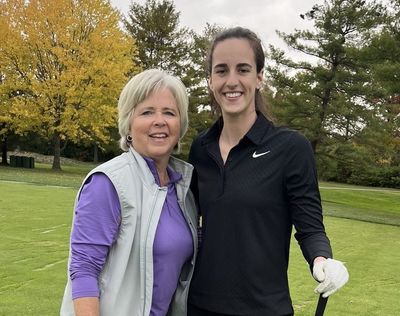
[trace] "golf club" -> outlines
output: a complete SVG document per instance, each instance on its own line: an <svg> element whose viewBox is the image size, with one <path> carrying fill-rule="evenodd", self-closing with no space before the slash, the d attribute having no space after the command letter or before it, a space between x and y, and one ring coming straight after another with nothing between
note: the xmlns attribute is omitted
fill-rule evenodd
<svg viewBox="0 0 400 316"><path fill-rule="evenodd" d="M328 299L328 297L326 298L323 297L321 293L318 300L317 308L315 314L315 316L323 316L324 314L325 309Z"/></svg>

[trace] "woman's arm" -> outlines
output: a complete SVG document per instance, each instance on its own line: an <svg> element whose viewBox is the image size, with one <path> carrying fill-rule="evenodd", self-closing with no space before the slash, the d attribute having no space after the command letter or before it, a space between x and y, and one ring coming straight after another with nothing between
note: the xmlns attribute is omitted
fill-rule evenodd
<svg viewBox="0 0 400 316"><path fill-rule="evenodd" d="M286 163L285 168L286 175L285 180L287 193L289 200L291 218L296 230L295 236L301 248L304 257L311 267L312 266L314 258L319 257L332 258L332 251L329 240L326 234L323 219L322 208L319 190L314 156L311 145L307 139L302 135L298 133L293 133L287 145Z"/></svg>
<svg viewBox="0 0 400 316"><path fill-rule="evenodd" d="M99 299L96 297L81 297L83 298L78 298L74 300L73 299L75 314L77 316L98 316L100 315L99 310Z"/></svg>
<svg viewBox="0 0 400 316"><path fill-rule="evenodd" d="M71 260L69 269L72 286L72 299L85 298L98 298L100 294L98 284L98 278L106 261L107 256L109 249L117 237L121 217L120 212L120 206L117 193L111 182L106 175L100 173L96 173L89 178L86 182L80 193L79 200L76 207L72 233L71 236Z"/></svg>

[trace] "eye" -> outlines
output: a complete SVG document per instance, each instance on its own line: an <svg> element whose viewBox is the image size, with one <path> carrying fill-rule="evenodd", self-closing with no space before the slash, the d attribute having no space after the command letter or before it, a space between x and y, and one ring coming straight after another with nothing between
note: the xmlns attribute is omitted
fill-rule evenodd
<svg viewBox="0 0 400 316"><path fill-rule="evenodd" d="M176 113L173 111L165 111L164 113L169 116L176 116Z"/></svg>
<svg viewBox="0 0 400 316"><path fill-rule="evenodd" d="M214 72L219 75L222 75L226 73L226 69L222 67L219 67L215 69Z"/></svg>
<svg viewBox="0 0 400 316"><path fill-rule="evenodd" d="M153 112L150 110L145 110L141 112L141 115L146 116L151 115Z"/></svg>
<svg viewBox="0 0 400 316"><path fill-rule="evenodd" d="M250 72L250 69L247 67L242 67L238 69L238 72L241 73L246 73Z"/></svg>

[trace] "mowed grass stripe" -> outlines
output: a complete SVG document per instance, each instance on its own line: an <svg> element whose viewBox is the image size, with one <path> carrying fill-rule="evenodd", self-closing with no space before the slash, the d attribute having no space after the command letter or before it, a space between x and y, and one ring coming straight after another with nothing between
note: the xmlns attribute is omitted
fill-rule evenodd
<svg viewBox="0 0 400 316"><path fill-rule="evenodd" d="M321 184L321 198L325 215L340 217L390 225L400 226L400 190L388 189L380 189L349 186L344 185L341 190L337 183L334 189Z"/></svg>

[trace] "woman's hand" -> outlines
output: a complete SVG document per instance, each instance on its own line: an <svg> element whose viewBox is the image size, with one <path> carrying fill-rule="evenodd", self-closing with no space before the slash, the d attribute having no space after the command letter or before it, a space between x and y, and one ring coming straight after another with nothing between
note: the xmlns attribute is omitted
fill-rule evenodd
<svg viewBox="0 0 400 316"><path fill-rule="evenodd" d="M314 260L313 271L313 276L317 281L321 282L314 291L321 294L325 298L329 296L334 293L346 284L349 278L349 275L347 269L341 261L319 257Z"/></svg>

